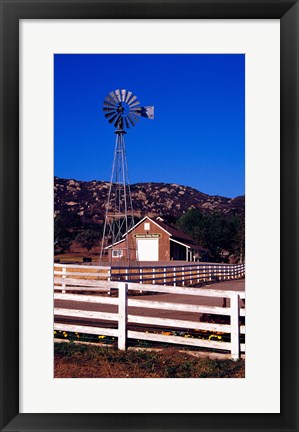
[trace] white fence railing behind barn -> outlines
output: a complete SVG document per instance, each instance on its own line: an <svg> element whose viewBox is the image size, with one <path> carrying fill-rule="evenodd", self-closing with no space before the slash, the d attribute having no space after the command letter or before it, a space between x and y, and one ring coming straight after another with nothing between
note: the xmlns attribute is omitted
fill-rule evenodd
<svg viewBox="0 0 299 432"><path fill-rule="evenodd" d="M245 264L200 264L189 264L170 266L152 266L126 267L111 267L111 280L116 280L133 281L139 283L150 283L177 286L194 285L203 282L216 281L222 281L243 278L245 275Z"/></svg>
<svg viewBox="0 0 299 432"><path fill-rule="evenodd" d="M87 310L55 307L54 312L55 317L54 330L118 337L118 349L126 349L127 339L136 339L162 343L166 343L184 345L230 352L233 359L238 359L241 352L245 352L245 344L240 344L240 335L245 334L245 326L240 324L240 317L245 317L245 308L241 306L241 300L245 300L245 293L238 291L229 291L199 288L171 287L149 284L142 284L127 282L90 281L85 289L95 292L114 289L118 291L118 298L97 295L77 294L76 291L82 291L81 281L76 284L75 280L60 277L55 279L55 287L54 300L71 301L90 305L94 304L98 310L100 305L111 305L118 308L116 312L106 312ZM150 296L146 299L130 298L127 291L143 291L157 293L197 296L229 299L229 307L224 307L165 301L152 301ZM157 316L146 316L146 312L140 313L140 309L162 310L224 316L230 317L229 324L188 320L170 319ZM196 338L188 338L176 335L157 334L151 331L152 325L166 330L173 329L192 329L230 334L230 341L226 342ZM144 331L128 330L128 324L142 325ZM80 323L80 319L92 319L91 325ZM65 290L69 290L74 293L61 293L62 283ZM109 322L117 323L117 328L109 327ZM58 322L61 318L72 322ZM134 308L134 314L129 310L130 306Z"/></svg>

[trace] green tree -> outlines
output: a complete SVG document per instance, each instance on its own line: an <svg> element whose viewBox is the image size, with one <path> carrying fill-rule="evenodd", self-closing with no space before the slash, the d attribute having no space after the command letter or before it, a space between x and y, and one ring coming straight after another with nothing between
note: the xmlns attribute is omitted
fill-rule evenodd
<svg viewBox="0 0 299 432"><path fill-rule="evenodd" d="M81 231L78 235L77 235L75 239L80 245L88 250L88 253L90 253L91 249L99 242L102 234L99 230L89 229Z"/></svg>
<svg viewBox="0 0 299 432"><path fill-rule="evenodd" d="M56 217L54 220L54 254L58 254L67 252L69 250L72 240L72 235L65 226L63 222L60 217Z"/></svg>
<svg viewBox="0 0 299 432"><path fill-rule="evenodd" d="M59 218L63 224L67 229L77 230L81 228L82 228L82 219L76 212L72 210L67 205L60 207L60 211Z"/></svg>
<svg viewBox="0 0 299 432"><path fill-rule="evenodd" d="M245 262L245 222L244 218L238 218L237 223L235 241L235 249L239 257L241 263Z"/></svg>
<svg viewBox="0 0 299 432"><path fill-rule="evenodd" d="M193 209L181 216L177 223L178 228L191 236L196 243L206 248L210 251L211 258L216 261L222 261L223 259L222 250L228 251L230 255L235 254L240 256L242 251L244 251L244 229L242 232L242 228L244 225L244 220L242 217L233 215L224 215L219 212L205 213L197 209Z"/></svg>
<svg viewBox="0 0 299 432"><path fill-rule="evenodd" d="M200 241L200 240L204 241L204 214L197 209L191 209L179 218L177 222L177 227L196 240Z"/></svg>

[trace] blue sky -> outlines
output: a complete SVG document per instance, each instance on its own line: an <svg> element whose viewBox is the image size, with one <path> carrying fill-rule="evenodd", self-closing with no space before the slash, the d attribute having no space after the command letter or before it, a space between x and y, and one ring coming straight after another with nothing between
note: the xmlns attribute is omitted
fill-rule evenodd
<svg viewBox="0 0 299 432"><path fill-rule="evenodd" d="M55 176L80 180L110 180L115 140L114 127L107 122L102 111L103 100L110 91L123 88L132 91L138 98L142 105L155 105L155 120L141 118L136 126L130 129L125 137L130 183L145 182L156 182L175 183L196 188L203 193L233 197L244 194L245 180L245 55L161 54L107 54L55 54L54 61L54 169Z"/></svg>

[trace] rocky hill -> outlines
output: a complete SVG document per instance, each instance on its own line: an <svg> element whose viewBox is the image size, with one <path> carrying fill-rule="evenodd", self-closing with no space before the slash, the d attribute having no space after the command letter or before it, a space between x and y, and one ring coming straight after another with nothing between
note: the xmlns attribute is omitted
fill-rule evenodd
<svg viewBox="0 0 299 432"><path fill-rule="evenodd" d="M177 218L190 209L196 208L208 213L214 211L219 211L223 214L233 214L244 216L245 210L245 196L240 196L233 199L219 196L210 196L190 187L175 184L159 183L140 183L131 185L131 189L134 211L136 217L151 216L166 216ZM65 217L72 219L72 217L85 223L103 223L105 212L105 205L108 198L109 186L109 182L93 181L87 182L70 179L63 179L54 177L54 209L55 217L60 216L65 219Z"/></svg>

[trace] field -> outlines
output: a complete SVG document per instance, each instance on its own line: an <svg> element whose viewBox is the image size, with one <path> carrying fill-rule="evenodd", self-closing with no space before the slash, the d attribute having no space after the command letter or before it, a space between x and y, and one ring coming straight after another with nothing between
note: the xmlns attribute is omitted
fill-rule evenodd
<svg viewBox="0 0 299 432"><path fill-rule="evenodd" d="M198 357L185 350L179 350L169 347L159 350L138 349L123 351L117 350L116 348L102 345L98 346L62 342L54 344L54 352L55 356L54 367L54 377L57 378L245 378L245 361L242 359L236 362L228 359L218 359L206 357Z"/></svg>

